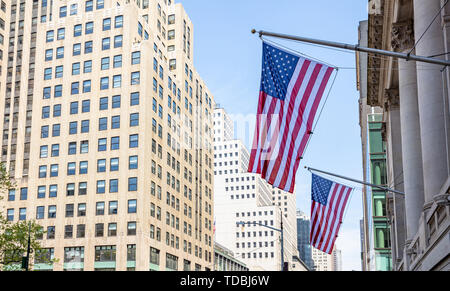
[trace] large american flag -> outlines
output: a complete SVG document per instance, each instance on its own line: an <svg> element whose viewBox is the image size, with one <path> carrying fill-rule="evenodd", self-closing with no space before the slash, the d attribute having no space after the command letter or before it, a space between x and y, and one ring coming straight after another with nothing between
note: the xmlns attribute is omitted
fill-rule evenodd
<svg viewBox="0 0 450 291"><path fill-rule="evenodd" d="M263 63L261 85L257 115L256 127L249 165L248 172L259 174L272 185L293 194L295 183L295 175L311 133L316 113L329 80L334 68L325 65L288 52L282 49L263 42Z"/></svg>
<svg viewBox="0 0 450 291"><path fill-rule="evenodd" d="M351 188L323 178L314 174L312 175L312 196L311 219L310 242L312 246L328 254L332 253L340 228L346 206L353 188Z"/></svg>

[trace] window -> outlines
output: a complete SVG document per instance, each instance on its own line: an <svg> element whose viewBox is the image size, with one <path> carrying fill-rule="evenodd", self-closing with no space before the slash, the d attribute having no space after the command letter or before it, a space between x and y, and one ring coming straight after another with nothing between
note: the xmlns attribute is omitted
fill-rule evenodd
<svg viewBox="0 0 450 291"><path fill-rule="evenodd" d="M75 175L76 173L76 163L72 162L70 162L69 164L68 162L67 169L67 175Z"/></svg>
<svg viewBox="0 0 450 291"><path fill-rule="evenodd" d="M45 198L46 194L46 187L44 186L38 186L38 190L37 197L38 199L42 199Z"/></svg>
<svg viewBox="0 0 450 291"><path fill-rule="evenodd" d="M43 165L45 166L40 166L39 169L39 178L46 178L47 174L47 166ZM12 193L10 192L9 192L10 194Z"/></svg>
<svg viewBox="0 0 450 291"><path fill-rule="evenodd" d="M129 168L130 170L137 169L138 169L138 156L130 156L129 159Z"/></svg>
<svg viewBox="0 0 450 291"><path fill-rule="evenodd" d="M67 6L62 6L61 8L60 6L59 17L62 18L67 16Z"/></svg>
<svg viewBox="0 0 450 291"><path fill-rule="evenodd" d="M122 35L117 35L119 36L115 36L114 39L114 48L117 48L122 47L123 37Z"/></svg>
<svg viewBox="0 0 450 291"><path fill-rule="evenodd" d="M129 140L129 147L132 148L137 148L138 146L139 140L139 136L137 135L130 135Z"/></svg>
<svg viewBox="0 0 450 291"><path fill-rule="evenodd" d="M118 193L118 180L116 179L111 179L110 182L110 187L109 192L112 193Z"/></svg>
<svg viewBox="0 0 450 291"><path fill-rule="evenodd" d="M119 171L119 158L111 158L110 161L110 170L111 172L118 171Z"/></svg>
<svg viewBox="0 0 450 291"><path fill-rule="evenodd" d="M112 137L111 140L111 150L119 150L120 148L120 137Z"/></svg>
<svg viewBox="0 0 450 291"><path fill-rule="evenodd" d="M122 76L120 75L116 75L114 76L113 77L113 88L120 88L121 86Z"/></svg>
<svg viewBox="0 0 450 291"><path fill-rule="evenodd" d="M81 133L89 133L89 122L91 121L87 120L83 120L81 123Z"/></svg>
<svg viewBox="0 0 450 291"><path fill-rule="evenodd" d="M104 70L108 70L110 66L110 58L108 57L104 57L106 58L102 58L101 63L101 69Z"/></svg>
<svg viewBox="0 0 450 291"><path fill-rule="evenodd" d="M132 55L132 62L131 60L132 65L139 64L140 64L140 51L136 51L138 52L133 52Z"/></svg>
<svg viewBox="0 0 450 291"><path fill-rule="evenodd" d="M74 44L73 47L73 56L76 56L81 54L81 45L79 42L78 44Z"/></svg>
<svg viewBox="0 0 450 291"><path fill-rule="evenodd" d="M99 139L98 142L98 150L99 152L103 151L106 151L107 147L107 142L106 138L101 138L103 139Z"/></svg>
<svg viewBox="0 0 450 291"><path fill-rule="evenodd" d="M56 51L56 59L60 59L64 58L64 47L58 47Z"/></svg>
<svg viewBox="0 0 450 291"><path fill-rule="evenodd" d="M45 207L43 206L38 206L36 210L36 219L44 219L45 213Z"/></svg>
<svg viewBox="0 0 450 291"><path fill-rule="evenodd" d="M99 223L95 225L95 236L98 237L103 237L104 233L104 225L103 223ZM97 260L97 256L96 254L96 258Z"/></svg>
<svg viewBox="0 0 450 291"><path fill-rule="evenodd" d="M132 72L131 75L131 85L136 85L140 84L140 72Z"/></svg>
<svg viewBox="0 0 450 291"><path fill-rule="evenodd" d="M97 0L96 10L97 9L103 9L104 7L104 0Z"/></svg>
<svg viewBox="0 0 450 291"><path fill-rule="evenodd" d="M97 181L97 194L104 194L105 192L105 181L103 180L99 180L101 181Z"/></svg>
<svg viewBox="0 0 450 291"><path fill-rule="evenodd" d="M92 22L88 22L87 24L86 22L85 30L85 34L92 34L94 29L94 23Z"/></svg>
<svg viewBox="0 0 450 291"><path fill-rule="evenodd" d="M106 172L106 161L105 159L101 159L97 161L97 172L99 173Z"/></svg>
<svg viewBox="0 0 450 291"><path fill-rule="evenodd" d="M111 129L119 129L120 127L120 116L113 116L111 119Z"/></svg>
<svg viewBox="0 0 450 291"><path fill-rule="evenodd" d="M62 78L63 76L63 66L57 66L55 69L55 78Z"/></svg>
<svg viewBox="0 0 450 291"><path fill-rule="evenodd" d="M132 113L134 114L130 114L130 127L140 126L139 125L139 113Z"/></svg>
<svg viewBox="0 0 450 291"><path fill-rule="evenodd" d="M108 226L108 236L113 237L115 237L117 234L117 224L115 223L109 223Z"/></svg>
<svg viewBox="0 0 450 291"><path fill-rule="evenodd" d="M54 40L54 32L52 29L51 31L47 31L46 36L46 42L53 42Z"/></svg>
<svg viewBox="0 0 450 291"><path fill-rule="evenodd" d="M45 53L45 61L51 61L53 58L53 49L47 49Z"/></svg>
<svg viewBox="0 0 450 291"><path fill-rule="evenodd" d="M114 68L118 68L122 67L122 55L118 55L114 56L114 65L113 63Z"/></svg>
<svg viewBox="0 0 450 291"><path fill-rule="evenodd" d="M81 182L79 183L78 192L79 190L78 194L81 195L86 195L87 193L87 182Z"/></svg>
<svg viewBox="0 0 450 291"><path fill-rule="evenodd" d="M130 107L131 106L139 105L139 92L134 92L136 93L131 93L130 103Z"/></svg>
<svg viewBox="0 0 450 291"><path fill-rule="evenodd" d="M66 191L66 195L69 196L74 196L75 194L75 184L73 183L69 183L68 185L67 183Z"/></svg>
<svg viewBox="0 0 450 291"><path fill-rule="evenodd" d="M120 95L116 95L112 97L112 109L120 108L121 104L121 97Z"/></svg>
<svg viewBox="0 0 450 291"><path fill-rule="evenodd" d="M75 102L71 102L70 105L70 113L71 115L78 114L78 103L77 101Z"/></svg>
<svg viewBox="0 0 450 291"><path fill-rule="evenodd" d="M101 77L100 85L100 89L103 90L107 90L109 87L109 77L103 77L102 79Z"/></svg>
<svg viewBox="0 0 450 291"><path fill-rule="evenodd" d="M110 39L108 36L107 38L103 38L102 41L102 50L106 50L110 49Z"/></svg>
<svg viewBox="0 0 450 291"><path fill-rule="evenodd" d="M87 80L83 81L83 93L87 93L91 92L91 80Z"/></svg>
<svg viewBox="0 0 450 291"><path fill-rule="evenodd" d="M86 161L81 161L79 165L79 174L87 174L88 172L88 162Z"/></svg>
<svg viewBox="0 0 450 291"><path fill-rule="evenodd" d="M84 73L88 73L92 72L92 61L90 60L86 61L84 63Z"/></svg>
<svg viewBox="0 0 450 291"><path fill-rule="evenodd" d="M82 103L82 113L86 113L90 112L90 100L83 100Z"/></svg>
<svg viewBox="0 0 450 291"><path fill-rule="evenodd" d="M71 85L71 94L74 95L79 94L79 82L73 82Z"/></svg>
<svg viewBox="0 0 450 291"><path fill-rule="evenodd" d="M50 99L51 97L51 87L45 87L43 90L43 99Z"/></svg>
<svg viewBox="0 0 450 291"><path fill-rule="evenodd" d="M54 144L53 146L52 144L51 155L53 157L58 157L59 155L59 144Z"/></svg>
<svg viewBox="0 0 450 291"><path fill-rule="evenodd" d="M57 40L64 40L65 36L65 28L60 28L59 30L58 28L57 35Z"/></svg>
<svg viewBox="0 0 450 291"><path fill-rule="evenodd" d="M57 98L62 97L62 85L56 85L54 88L54 97Z"/></svg>
<svg viewBox="0 0 450 291"><path fill-rule="evenodd" d="M57 177L58 175L58 168L59 168L57 164L54 164L50 166L50 177Z"/></svg>
<svg viewBox="0 0 450 291"><path fill-rule="evenodd" d="M106 31L111 29L111 18L107 18L103 20L103 31Z"/></svg>
<svg viewBox="0 0 450 291"><path fill-rule="evenodd" d="M73 63L72 66L72 75L79 75L80 73L81 66L79 62L75 63Z"/></svg>
<svg viewBox="0 0 450 291"><path fill-rule="evenodd" d="M51 80L52 76L52 68L46 68L44 71L44 80Z"/></svg>
<svg viewBox="0 0 450 291"><path fill-rule="evenodd" d="M77 37L82 35L82 26L80 23L79 25L75 25L74 28L74 37Z"/></svg>
<svg viewBox="0 0 450 291"><path fill-rule="evenodd" d="M128 191L131 192L137 191L137 178L135 177L131 178L129 178L128 181Z"/></svg>
<svg viewBox="0 0 450 291"><path fill-rule="evenodd" d="M50 185L49 188L49 196L50 198L54 198L57 197L57 185Z"/></svg>
<svg viewBox="0 0 450 291"><path fill-rule="evenodd" d="M70 135L75 134L77 134L78 130L78 122L76 121L74 121L69 123L69 133Z"/></svg>
<svg viewBox="0 0 450 291"><path fill-rule="evenodd" d="M128 203L128 213L131 214L137 213L137 200L129 200Z"/></svg>
<svg viewBox="0 0 450 291"><path fill-rule="evenodd" d="M127 235L136 235L136 222L128 222L127 231Z"/></svg>
<svg viewBox="0 0 450 291"><path fill-rule="evenodd" d="M119 28L123 27L123 17L121 14L120 16L116 16L115 19L115 28Z"/></svg>
<svg viewBox="0 0 450 291"><path fill-rule="evenodd" d="M96 205L96 215L99 216L104 215L105 205L105 203L103 202L97 202Z"/></svg>
<svg viewBox="0 0 450 291"><path fill-rule="evenodd" d="M102 131L107 130L107 119L105 116L104 118L100 118L99 121L99 131Z"/></svg>
<svg viewBox="0 0 450 291"><path fill-rule="evenodd" d="M108 214L111 215L117 215L118 213L118 202L116 201L112 201L110 202L109 203L109 209Z"/></svg>
<svg viewBox="0 0 450 291"><path fill-rule="evenodd" d="M80 154L84 154L88 153L89 149L89 141L81 141L80 144Z"/></svg>
<svg viewBox="0 0 450 291"><path fill-rule="evenodd" d="M70 13L71 17L72 15L76 15L77 13L78 8L78 4L72 4L70 7Z"/></svg>
<svg viewBox="0 0 450 291"><path fill-rule="evenodd" d="M84 52L85 54L92 53L93 49L93 43L92 41L88 41L86 42L85 43L85 50Z"/></svg>
<svg viewBox="0 0 450 291"><path fill-rule="evenodd" d="M93 11L93 0L89 0L91 1L86 1L85 6L85 12L89 12Z"/></svg>

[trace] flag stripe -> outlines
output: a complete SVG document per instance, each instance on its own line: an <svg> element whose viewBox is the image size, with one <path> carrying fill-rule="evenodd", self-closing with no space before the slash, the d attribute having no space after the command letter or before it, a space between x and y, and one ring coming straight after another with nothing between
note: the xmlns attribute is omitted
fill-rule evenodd
<svg viewBox="0 0 450 291"><path fill-rule="evenodd" d="M334 222L333 221L334 227L329 237L326 245L324 246L325 252L330 253L332 250L332 245L333 247L337 238L337 233L338 233L342 223L342 221L338 221L338 223ZM343 215L349 198L352 190L351 188L348 188L346 193L345 198L341 206L340 205L340 210L337 217L338 217L342 220Z"/></svg>
<svg viewBox="0 0 450 291"><path fill-rule="evenodd" d="M313 129L313 125L316 113L325 89L333 71L333 68L328 68L325 76L320 86L318 94L318 98L316 98L313 107L312 112L307 123L308 129L307 127L306 133L304 132L299 136L303 136L302 143L301 141L300 148L296 146L296 150L292 155L293 158L295 158L295 164L293 169L291 168L289 172L292 173L287 176L286 184L284 188L290 189L290 193L294 191L295 183L295 174L297 171L301 161L301 158L303 155L310 137L310 133L309 132Z"/></svg>

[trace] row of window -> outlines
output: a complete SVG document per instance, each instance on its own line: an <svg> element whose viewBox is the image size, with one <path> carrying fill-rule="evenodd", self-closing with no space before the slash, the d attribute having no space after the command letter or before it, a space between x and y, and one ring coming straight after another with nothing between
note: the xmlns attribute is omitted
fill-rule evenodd
<svg viewBox="0 0 450 291"><path fill-rule="evenodd" d="M65 204L65 218L73 218L75 215L75 204ZM128 200L127 211L128 214L137 214L137 200ZM111 201L107 203L109 204L108 211L109 215L118 215L118 201ZM48 205L47 219L55 219L57 216L57 205ZM105 202L97 202L96 205L95 212L96 216L101 216L105 215ZM86 203L78 203L76 213L78 217L85 217L87 209L86 208ZM39 220L45 219L45 206L36 206L36 219ZM19 208L19 220L26 220L26 208ZM14 209L7 209L7 221L14 221Z"/></svg>

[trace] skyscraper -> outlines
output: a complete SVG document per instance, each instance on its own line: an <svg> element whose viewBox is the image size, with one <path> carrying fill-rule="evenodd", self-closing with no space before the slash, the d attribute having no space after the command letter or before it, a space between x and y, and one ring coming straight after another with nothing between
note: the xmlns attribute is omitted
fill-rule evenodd
<svg viewBox="0 0 450 291"><path fill-rule="evenodd" d="M215 184L214 188L215 198L216 241L233 251L238 259L243 261L250 270L259 270L276 271L281 270L281 233L274 229L281 229L281 221L283 221L284 235L284 261L292 264L292 258L297 255L297 249L295 219L295 196L274 188L266 182L258 175L247 172L249 159L249 153L243 142L234 139L234 122L223 108L217 108L214 112L214 146ZM244 227L240 222L246 222Z"/></svg>
<svg viewBox="0 0 450 291"><path fill-rule="evenodd" d="M298 248L300 259L311 269L309 270L314 270L314 263L312 259L312 247L310 243L310 220L303 211L297 210L297 236Z"/></svg>
<svg viewBox="0 0 450 291"><path fill-rule="evenodd" d="M8 41L7 48L1 46L2 66L0 95L6 100L0 106L3 116L2 159L18 188L9 190L7 199L0 202L11 221L34 219L47 231L41 243L57 261L51 265L42 263L36 258L34 269L47 270L208 270L213 267L213 208L212 125L213 97L196 71L193 62L193 26L182 6L170 0L116 1L37 1L11 0L2 4L0 28L1 38Z"/></svg>

